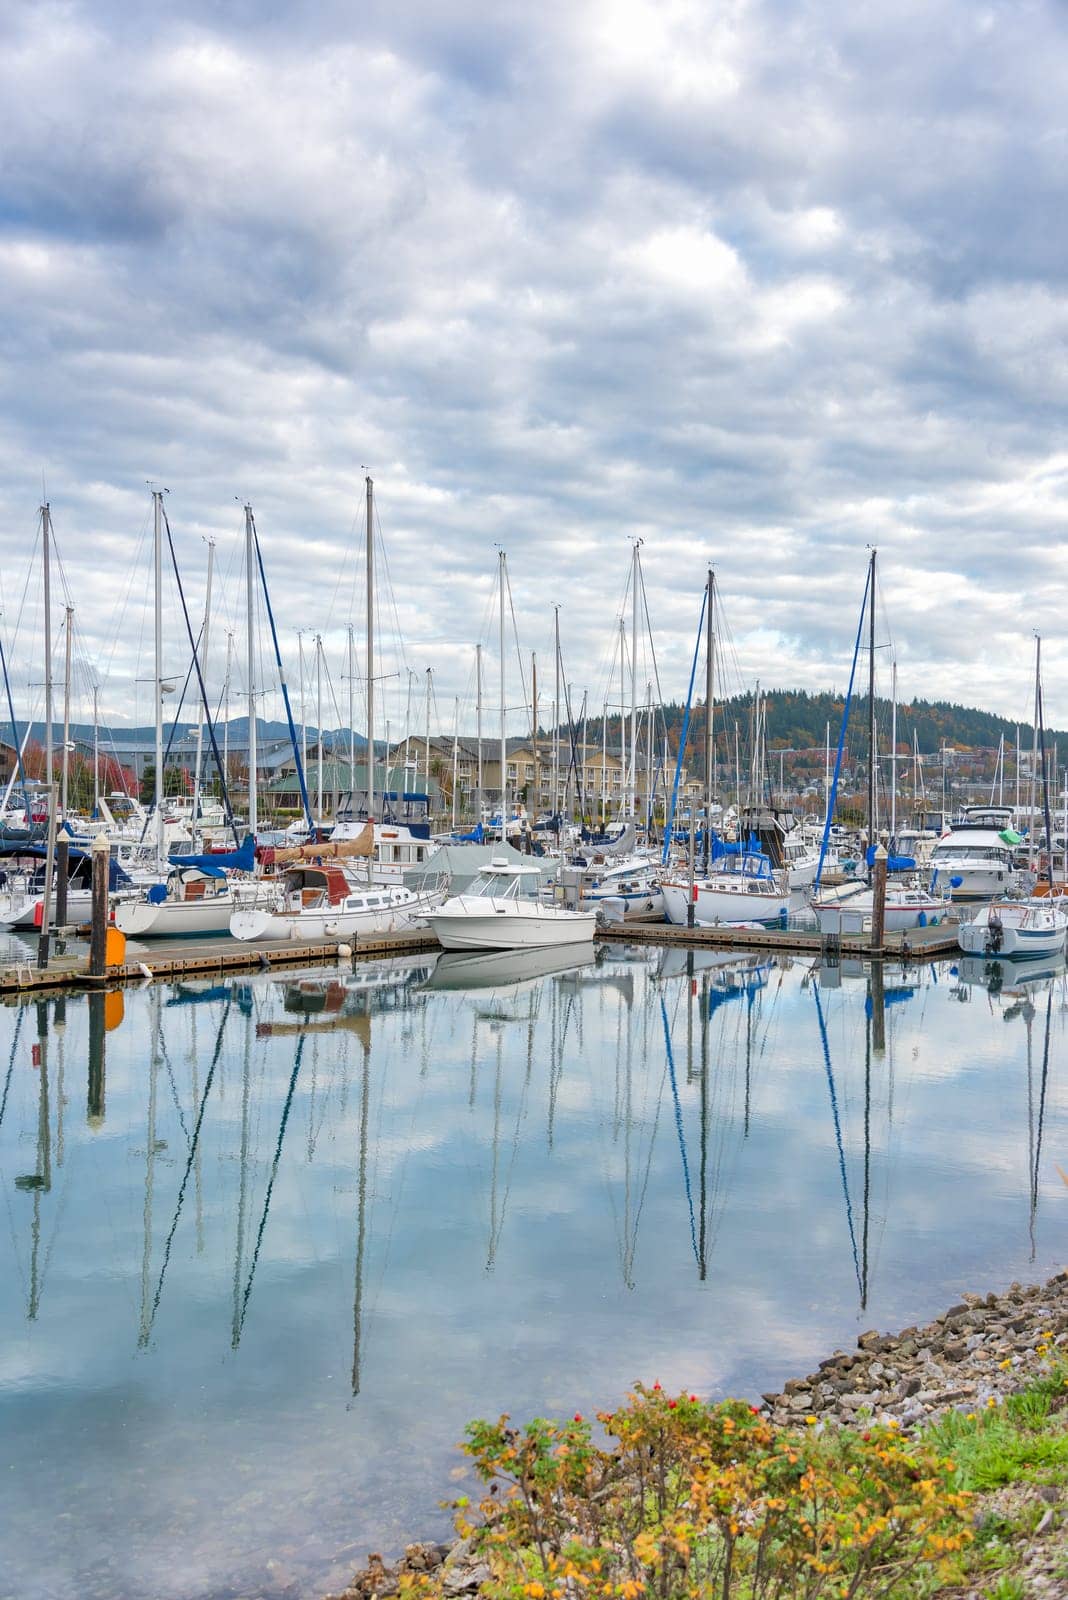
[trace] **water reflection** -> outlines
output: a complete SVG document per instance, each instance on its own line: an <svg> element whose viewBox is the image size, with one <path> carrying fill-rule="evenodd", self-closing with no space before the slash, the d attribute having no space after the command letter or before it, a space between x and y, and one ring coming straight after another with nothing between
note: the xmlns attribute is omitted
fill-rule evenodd
<svg viewBox="0 0 1068 1600"><path fill-rule="evenodd" d="M0 1238L0 1501L19 1595L274 1593L264 1560L284 1556L289 1582L310 1595L329 1586L332 1554L356 1539L359 1551L431 1529L461 1426L473 1412L566 1410L612 1402L636 1375L752 1394L801 1369L864 1326L925 1318L961 1293L1056 1264L1067 1097L1055 1069L1065 1032L1065 970L976 961L904 971L716 953L610 948L600 952L417 957L344 969L63 998L0 1011L0 1167L8 1229ZM24 1463L38 1462L71 1515L55 1527ZM70 1098L85 1081L85 1118L70 1116Z"/></svg>

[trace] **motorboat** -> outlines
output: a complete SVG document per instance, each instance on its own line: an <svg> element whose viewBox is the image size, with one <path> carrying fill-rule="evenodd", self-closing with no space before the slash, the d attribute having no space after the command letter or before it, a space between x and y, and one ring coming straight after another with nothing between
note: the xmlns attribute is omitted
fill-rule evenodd
<svg viewBox="0 0 1068 1600"><path fill-rule="evenodd" d="M23 931L39 928L42 920L45 885L45 847L37 845L19 847L19 855L31 863L25 870L3 871L4 884L0 892L0 925ZM92 913L91 855L79 849L71 848L69 852L69 868L66 900L68 925L89 921ZM109 896L135 895L137 887L112 856L109 860ZM54 868L50 913L55 917L57 873Z"/></svg>
<svg viewBox="0 0 1068 1600"><path fill-rule="evenodd" d="M937 876L937 882L948 886L954 900L988 899L997 896L1028 893L1034 884L1034 875L1020 864L1019 849L1024 840L1013 830L1013 811L1011 806L978 805L965 807L962 815L934 845L928 863Z"/></svg>
<svg viewBox="0 0 1068 1600"><path fill-rule="evenodd" d="M772 869L769 858L761 852L747 851L737 856L722 858L731 863L691 883L681 879L661 880L667 920L678 926L688 926L688 911L692 900L694 926L785 923L789 912L789 888L785 871Z"/></svg>
<svg viewBox="0 0 1068 1600"><path fill-rule="evenodd" d="M321 938L345 938L374 933L407 930L421 924L434 904L440 903L440 894L418 894L399 885L380 885L358 879L334 859L318 863L303 862L289 866L277 879L268 904L234 910L229 920L230 935L241 941L296 941Z"/></svg>
<svg viewBox="0 0 1068 1600"><path fill-rule="evenodd" d="M544 904L539 897L540 868L536 864L516 863L494 856L463 893L449 898L427 917L428 924L446 950L502 949L533 949L556 945L585 943L594 937L597 919L595 911Z"/></svg>
<svg viewBox="0 0 1068 1600"><path fill-rule="evenodd" d="M1062 896L1018 899L998 899L980 907L973 918L961 924L958 931L958 943L965 953L995 957L1045 957L1061 955L1065 952L1068 935L1068 905Z"/></svg>
<svg viewBox="0 0 1068 1600"><path fill-rule="evenodd" d="M870 931L874 912L874 890L860 879L832 888L822 889L810 904L821 933L858 934ZM888 879L884 913L884 932L901 932L925 926L936 926L946 919L949 909L948 897L917 884L899 883Z"/></svg>

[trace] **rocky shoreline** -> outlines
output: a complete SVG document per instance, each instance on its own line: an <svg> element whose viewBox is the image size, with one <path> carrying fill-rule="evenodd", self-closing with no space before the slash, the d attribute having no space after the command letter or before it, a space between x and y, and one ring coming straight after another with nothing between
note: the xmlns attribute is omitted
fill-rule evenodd
<svg viewBox="0 0 1068 1600"><path fill-rule="evenodd" d="M781 1392L763 1394L763 1410L776 1424L796 1426L810 1417L849 1425L861 1418L896 1421L907 1429L952 1409L975 1410L1015 1393L1040 1371L1051 1352L1068 1352L1068 1272L1061 1272L1043 1285L1012 1284L1003 1295L966 1294L941 1317L921 1327L911 1326L891 1335L872 1329L860 1335L855 1352L835 1351L808 1377L789 1380Z"/></svg>
<svg viewBox="0 0 1068 1600"><path fill-rule="evenodd" d="M891 1334L872 1329L860 1335L855 1352L835 1351L808 1377L788 1380L781 1391L763 1394L763 1411L775 1424L793 1427L822 1423L849 1426L892 1421L905 1430L936 1419L953 1408L969 1413L997 1406L1045 1371L1051 1358L1068 1360L1068 1274L1065 1270L1042 1285L1012 1284L1004 1294L968 1294L935 1321ZM397 1593L405 1577L445 1570L440 1585L445 1596L474 1595L491 1574L469 1539L450 1544L424 1542L409 1545L400 1559L391 1563L374 1553L341 1593L326 1600L384 1600ZM1068 1598L1068 1583L1054 1576L1054 1548L1063 1555L1062 1537L1036 1548L1026 1560L1028 1595ZM1021 1492L1044 1502L1037 1532L1064 1534L1058 1492L1025 1489Z"/></svg>

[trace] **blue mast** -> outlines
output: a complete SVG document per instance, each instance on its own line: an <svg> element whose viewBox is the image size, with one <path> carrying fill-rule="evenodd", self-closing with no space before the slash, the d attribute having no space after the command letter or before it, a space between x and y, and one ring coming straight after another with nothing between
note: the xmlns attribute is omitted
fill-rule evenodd
<svg viewBox="0 0 1068 1600"><path fill-rule="evenodd" d="M868 603L871 581L871 566L869 565L860 615L847 692L844 705L837 748L832 786L828 798L826 815L814 888L818 889L821 883L822 875L835 806L843 756L845 739L850 711L864 620Z"/></svg>
<svg viewBox="0 0 1068 1600"><path fill-rule="evenodd" d="M708 589L703 592L700 618L691 671L674 777L670 809L665 832L662 854L662 866L668 863L682 765L685 753L696 673L704 626L705 610L708 600ZM692 830L694 820L691 813L690 824Z"/></svg>
<svg viewBox="0 0 1068 1600"><path fill-rule="evenodd" d="M315 832L305 777L290 700L288 688L285 678L278 638L257 531L253 519L252 526L256 554L272 638L275 657L295 762L303 808L310 835Z"/></svg>

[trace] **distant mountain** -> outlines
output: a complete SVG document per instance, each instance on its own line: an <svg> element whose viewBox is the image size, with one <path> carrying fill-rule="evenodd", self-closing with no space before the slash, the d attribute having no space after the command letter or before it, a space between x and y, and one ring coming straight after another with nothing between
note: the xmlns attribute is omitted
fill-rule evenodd
<svg viewBox="0 0 1068 1600"><path fill-rule="evenodd" d="M100 727L100 749L105 750L111 741L152 745L155 735L154 726L134 726ZM257 738L259 742L288 741L289 731L286 722L257 719ZM348 749L350 738L348 729L323 729L324 744L329 748ZM247 717L234 717L229 722L230 740L239 744L247 743L249 722ZM94 732L92 724L71 723L71 740L90 743ZM177 724L176 739L196 738L196 722ZM44 722L31 723L31 741L43 744L45 735ZM62 724L53 723L53 742L58 748L63 736ZM0 740L11 743L10 724L0 723ZM314 744L318 737L318 730L309 725L307 732L308 744ZM356 748L363 749L366 745L366 737L358 732L354 735ZM15 721L20 742L27 728L26 721ZM171 724L164 724L164 746L171 738ZM217 737L222 741L222 724L216 724ZM203 740L208 741L208 732L205 724Z"/></svg>

